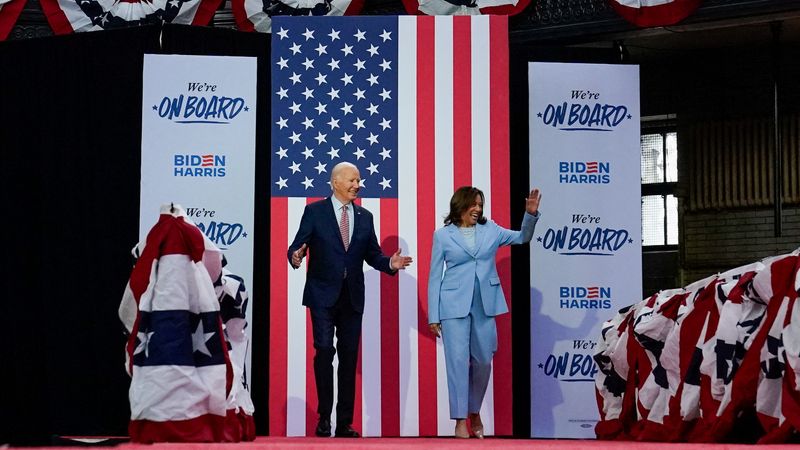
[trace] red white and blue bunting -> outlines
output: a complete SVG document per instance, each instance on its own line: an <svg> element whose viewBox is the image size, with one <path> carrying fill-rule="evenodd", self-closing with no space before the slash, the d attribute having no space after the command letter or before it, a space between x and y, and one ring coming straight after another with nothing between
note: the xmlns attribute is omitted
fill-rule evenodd
<svg viewBox="0 0 800 450"><path fill-rule="evenodd" d="M255 31L267 33L271 33L271 17L280 15L289 16L330 16L357 15L363 7L364 0L231 0L231 6L238 28L243 31Z"/></svg>
<svg viewBox="0 0 800 450"><path fill-rule="evenodd" d="M615 10L619 14L628 21L640 27L652 27L673 25L684 19L694 11L700 4L702 0L609 0L611 5Z"/></svg>
<svg viewBox="0 0 800 450"><path fill-rule="evenodd" d="M408 14L445 15L478 15L482 14L501 15L514 15L522 11L530 4L531 0L402 0Z"/></svg>
<svg viewBox="0 0 800 450"><path fill-rule="evenodd" d="M251 441L256 437L252 415L254 410L244 375L248 339L245 333L247 298L242 279L225 270L221 251L187 216L179 205L167 204L162 206L159 220L133 252L137 260L120 304L119 316L129 335L126 347L126 368L131 378L129 394L131 413L128 432L133 443L165 442L230 442Z"/></svg>
<svg viewBox="0 0 800 450"><path fill-rule="evenodd" d="M56 34L66 34L74 32L94 31L165 22L169 23L193 25L207 25L210 21L222 0L129 0L125 1L107 0L41 0L41 6L50 25Z"/></svg>
<svg viewBox="0 0 800 450"><path fill-rule="evenodd" d="M0 40L5 40L10 33L16 22L27 0L0 0Z"/></svg>
<svg viewBox="0 0 800 450"><path fill-rule="evenodd" d="M758 439L757 444L795 443L800 425L800 274L800 248L791 253L768 258L699 280L685 287L663 291L623 309L603 324L601 337L594 358L599 367L595 384L601 419L594 428L598 438L604 440L623 440L685 442L730 442L735 439Z"/></svg>

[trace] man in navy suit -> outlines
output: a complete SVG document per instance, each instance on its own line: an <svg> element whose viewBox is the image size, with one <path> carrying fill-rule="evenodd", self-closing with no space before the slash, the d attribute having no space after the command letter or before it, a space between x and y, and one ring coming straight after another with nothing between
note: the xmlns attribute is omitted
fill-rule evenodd
<svg viewBox="0 0 800 450"><path fill-rule="evenodd" d="M364 282L363 265L365 261L375 269L392 275L412 263L412 257L401 256L399 248L390 258L383 254L377 240L371 213L353 202L357 197L360 187L360 173L354 164L343 162L336 165L331 172L332 197L306 205L296 237L286 253L293 268L299 268L308 250L311 254L302 303L310 309L315 350L314 371L317 390L319 420L315 433L321 437L329 437L331 433L330 417L333 404L333 357L339 351L338 379L337 424L335 431L336 437L360 437L352 427L355 393L355 380L364 303ZM336 348L332 345L335 331L337 338Z"/></svg>

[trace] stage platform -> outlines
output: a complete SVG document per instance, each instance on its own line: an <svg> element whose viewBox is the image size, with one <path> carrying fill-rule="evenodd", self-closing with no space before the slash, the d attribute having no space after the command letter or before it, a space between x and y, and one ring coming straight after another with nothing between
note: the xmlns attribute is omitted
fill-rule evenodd
<svg viewBox="0 0 800 450"><path fill-rule="evenodd" d="M432 450L455 449L500 449L557 450L587 449L594 450L752 450L756 447L760 450L767 449L799 449L798 444L771 445L723 444L702 444L604 441L588 440L512 439L506 438L466 439L444 438L370 438L348 439L339 438L275 437L258 437L255 441L238 443L159 443L150 445L136 444L126 442L112 447L103 447L101 442L94 442L93 448L113 448L121 450L188 450L192 449L211 450L278 450L282 449L311 450L399 450L418 449ZM71 445L80 445L77 441ZM46 447L54 449L63 447Z"/></svg>

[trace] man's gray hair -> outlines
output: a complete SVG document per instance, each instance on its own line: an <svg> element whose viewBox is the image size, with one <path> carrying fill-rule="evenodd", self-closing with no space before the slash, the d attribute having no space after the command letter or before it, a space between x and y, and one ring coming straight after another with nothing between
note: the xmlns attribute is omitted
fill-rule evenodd
<svg viewBox="0 0 800 450"><path fill-rule="evenodd" d="M359 169L353 164L347 161L343 161L335 165L331 171L330 181L331 189L333 189L333 184L334 178L338 176L342 169L348 167L357 170Z"/></svg>

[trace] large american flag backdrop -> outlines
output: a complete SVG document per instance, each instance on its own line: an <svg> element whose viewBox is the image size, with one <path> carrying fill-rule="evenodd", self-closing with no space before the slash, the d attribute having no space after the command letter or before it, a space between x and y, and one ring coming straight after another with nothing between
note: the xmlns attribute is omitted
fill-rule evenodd
<svg viewBox="0 0 800 450"><path fill-rule="evenodd" d="M310 316L301 303L306 270L291 270L285 253L296 232L305 204L330 195L329 174L334 165L345 160L357 165L363 179L360 204L373 212L378 239L387 255L399 248L415 258L414 265L392 277L365 266L366 296L357 383L354 427L367 436L428 436L452 434L454 423L449 417L443 348L427 327L427 288L432 234L442 223L455 187L474 184L486 192L485 214L504 226L509 226L508 48L507 19L501 16L375 17L274 17L272 41L272 123L269 423L271 435L312 436L317 422ZM482 414L487 434L510 435L512 421L510 320L507 314L498 319L499 347ZM510 294L510 253L507 248L497 254L504 291Z"/></svg>

